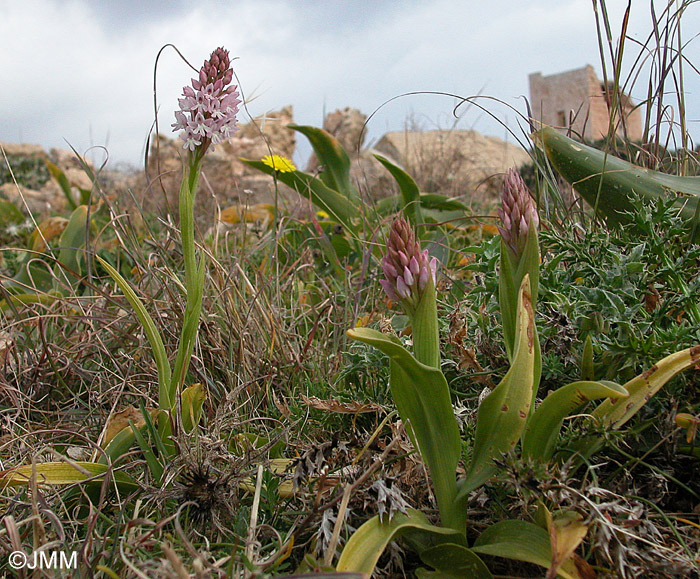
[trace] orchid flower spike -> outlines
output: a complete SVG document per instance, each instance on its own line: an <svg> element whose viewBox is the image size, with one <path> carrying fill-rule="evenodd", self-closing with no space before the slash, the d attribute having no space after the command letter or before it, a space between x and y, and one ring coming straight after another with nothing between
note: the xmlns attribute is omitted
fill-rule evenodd
<svg viewBox="0 0 700 579"><path fill-rule="evenodd" d="M241 102L236 85L231 85L233 74L228 51L218 47L205 62L201 68L197 79L192 79L191 85L183 88L183 98L178 100L180 110L175 112L176 122L172 126L174 131L182 131L180 137L185 142L184 147L200 159L209 148L213 150L216 145L229 139L237 129L237 113Z"/></svg>
<svg viewBox="0 0 700 579"><path fill-rule="evenodd" d="M399 302L410 309L415 309L429 283L436 284L437 258L430 258L427 250L421 251L419 243L411 226L407 220L401 217L393 221L388 240L386 253L382 260L382 268L386 279L379 280L389 299Z"/></svg>
<svg viewBox="0 0 700 579"><path fill-rule="evenodd" d="M499 211L500 224L498 228L503 240L516 257L522 255L530 228L538 229L539 219L535 205L523 180L517 171L511 168L506 172Z"/></svg>

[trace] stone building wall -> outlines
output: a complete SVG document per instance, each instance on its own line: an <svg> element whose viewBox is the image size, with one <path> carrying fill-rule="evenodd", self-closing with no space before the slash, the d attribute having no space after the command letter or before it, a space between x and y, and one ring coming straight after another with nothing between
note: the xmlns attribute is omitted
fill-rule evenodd
<svg viewBox="0 0 700 579"><path fill-rule="evenodd" d="M544 77L540 72L529 74L530 100L533 115L536 120L548 125L578 134L589 140L597 140L607 136L609 127L609 111L604 86L598 78L592 66L588 65L582 68ZM620 137L625 136L631 140L640 140L642 135L641 130L641 112L627 96L623 94L624 124L615 118L616 132Z"/></svg>

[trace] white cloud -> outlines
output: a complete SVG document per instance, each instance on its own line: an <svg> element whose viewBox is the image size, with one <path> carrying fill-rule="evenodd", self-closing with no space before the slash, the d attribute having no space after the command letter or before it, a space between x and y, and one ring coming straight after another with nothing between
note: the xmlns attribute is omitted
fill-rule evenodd
<svg viewBox="0 0 700 579"><path fill-rule="evenodd" d="M158 49L172 41L197 68L215 46L223 45L239 58L234 65L246 96L257 96L248 106L253 115L293 104L297 123L321 125L323 112L350 105L370 114L392 97L411 91L446 91L468 96L482 91L524 112L522 97L528 94L527 74L540 70L546 74L590 64L600 70L594 15L588 0L534 0L527 3L499 0L487 4L442 0L377 3L370 1L243 0L233 3L211 1L187 2L121 3L123 11L80 0L32 0L17 2L0 2L0 82L4 92L0 104L0 141L22 141L65 147L64 138L82 152L92 144L107 144L112 160L138 163L153 116L153 66ZM454 99L426 95L401 98L382 107L370 124L370 136L377 137L387 129L399 130L410 112L447 127ZM165 50L158 67L158 92L160 131L169 132L176 100L192 73L173 50ZM504 130L473 106L462 122L483 132L502 135ZM635 3L629 33L644 42L649 26L648 6ZM685 87L689 92L688 110L697 116L698 76L688 68ZM613 34L617 35L626 2L609 1ZM490 101L483 103L494 114L512 123L515 113ZM697 45L692 43L687 52L698 56ZM698 31L688 30L684 35L687 40ZM693 22L691 14L685 14L687 24Z"/></svg>

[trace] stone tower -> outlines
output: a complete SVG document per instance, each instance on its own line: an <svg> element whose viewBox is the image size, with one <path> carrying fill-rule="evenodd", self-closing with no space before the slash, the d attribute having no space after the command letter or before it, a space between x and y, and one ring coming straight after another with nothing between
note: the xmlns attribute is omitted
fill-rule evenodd
<svg viewBox="0 0 700 579"><path fill-rule="evenodd" d="M564 131L570 131L583 137L587 140L597 140L607 136L610 122L608 94L607 87L598 79L592 66L588 65L582 68L544 77L540 72L529 74L530 102L534 119ZM633 141L641 140L641 112L627 95L623 95L623 119L619 120L619 114L615 114L615 129L618 136L624 136Z"/></svg>

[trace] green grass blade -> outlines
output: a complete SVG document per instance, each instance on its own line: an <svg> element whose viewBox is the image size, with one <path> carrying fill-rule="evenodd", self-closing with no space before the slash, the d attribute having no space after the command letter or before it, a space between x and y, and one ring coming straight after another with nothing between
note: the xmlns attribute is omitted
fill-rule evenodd
<svg viewBox="0 0 700 579"><path fill-rule="evenodd" d="M154 453L151 446L143 435L140 429L135 426L132 421L129 421L129 425L143 454L150 473L156 483L159 484L162 478L164 468L160 463ZM154 439L160 439L157 435Z"/></svg>
<svg viewBox="0 0 700 579"><path fill-rule="evenodd" d="M168 397L171 378L171 370L165 348L162 339L152 318L139 298L121 274L107 262L99 256L94 256L118 285L134 310L142 326L151 346L158 373L159 389L159 403Z"/></svg>

